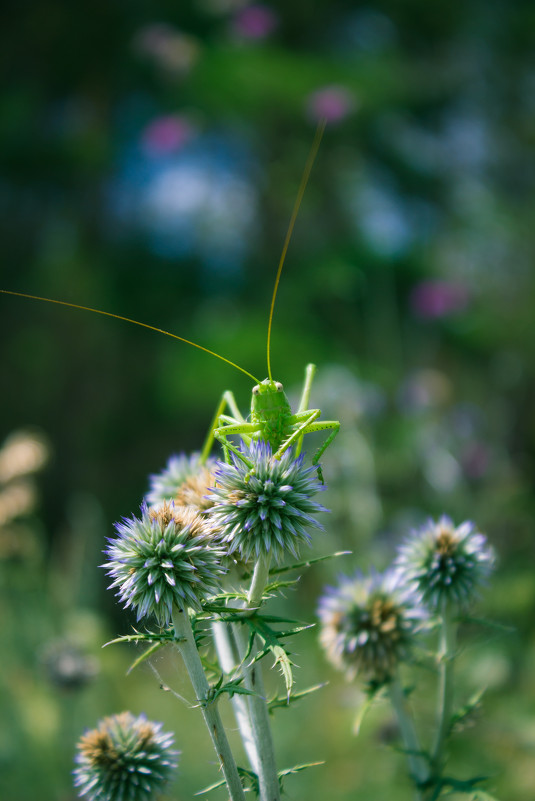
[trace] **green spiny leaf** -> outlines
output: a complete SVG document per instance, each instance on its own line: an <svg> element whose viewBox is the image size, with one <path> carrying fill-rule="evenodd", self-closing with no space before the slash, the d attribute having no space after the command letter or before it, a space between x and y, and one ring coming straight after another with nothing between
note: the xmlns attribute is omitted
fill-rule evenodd
<svg viewBox="0 0 535 801"><path fill-rule="evenodd" d="M318 762L306 763L297 765L283 770L278 772L279 784L282 792L283 790L283 781L287 776L299 773L308 768L317 766L325 764L322 760Z"/></svg>
<svg viewBox="0 0 535 801"><path fill-rule="evenodd" d="M349 551L336 552L332 554L322 556L288 565L272 567L269 572L270 575L278 575L293 570L298 570L312 566L314 564L331 559L351 554L350 550Z"/></svg>
<svg viewBox="0 0 535 801"><path fill-rule="evenodd" d="M482 688L474 693L463 706L456 711L452 717L451 724L451 729L460 728L462 723L466 722L481 705L481 699L486 689L487 688Z"/></svg>
<svg viewBox="0 0 535 801"><path fill-rule="evenodd" d="M259 796L259 784L257 774L250 770L238 766L237 769L243 785L249 788L255 795ZM223 779L195 793L196 797L202 795L225 786L226 784L225 780Z"/></svg>
<svg viewBox="0 0 535 801"><path fill-rule="evenodd" d="M144 633L136 632L130 635L123 635L105 643L102 647L106 647L113 644L135 642L148 642L152 643L156 642L162 644L178 642L172 630L168 630L157 633L151 632Z"/></svg>
<svg viewBox="0 0 535 801"><path fill-rule="evenodd" d="M328 682L324 682L293 694L289 698L286 696L277 696L268 702L268 709L270 713L277 708L287 707L297 701L326 686Z"/></svg>
<svg viewBox="0 0 535 801"><path fill-rule="evenodd" d="M130 666L127 671L127 675L129 674L144 661L149 658L155 653L163 647L169 644L168 642L159 642L153 644L138 657Z"/></svg>
<svg viewBox="0 0 535 801"><path fill-rule="evenodd" d="M354 721L352 730L354 735L359 736L361 726L366 715L375 703L385 697L386 691L384 685L376 685L369 688L364 702L360 707Z"/></svg>

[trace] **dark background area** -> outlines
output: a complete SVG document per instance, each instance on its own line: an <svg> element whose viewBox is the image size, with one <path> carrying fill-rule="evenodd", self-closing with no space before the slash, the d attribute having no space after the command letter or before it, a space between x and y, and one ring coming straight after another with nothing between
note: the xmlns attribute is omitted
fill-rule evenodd
<svg viewBox="0 0 535 801"><path fill-rule="evenodd" d="M296 398L307 361L319 365L311 404L342 423L342 432L325 456L327 533L314 539L315 554L346 548L352 556L309 572L286 602L293 615L312 621L321 588L340 570L387 566L400 539L430 515L474 520L500 554L497 573L478 610L509 629L466 629L459 670L461 698L486 685L482 714L451 749L456 775L487 774L497 798L531 801L535 782L533 575L534 369L535 9L530 2L294 2L254 6L240 0L74 4L36 1L7 5L1 30L0 159L1 288L93 307L163 328L219 352L262 379L266 373L267 322L276 269L297 189L318 120L324 114L328 123L290 245L276 304L272 342L273 373ZM47 442L49 461L31 484L31 499L14 513L7 500L11 478L0 487L1 662L0 789L7 801L70 799L73 742L101 716L129 708L173 727L184 754L171 798L187 798L217 774L196 715L161 692L149 668L124 676L134 652L125 647L100 651L101 643L128 629L130 622L106 590L101 550L115 520L135 512L153 474L176 452L200 449L221 393L231 388L244 412L250 403L250 379L215 359L175 340L106 317L0 294L1 439L24 428ZM357 739L350 733L360 694L327 667L312 631L299 641L299 686L330 679L329 688L275 718L280 765L326 759L326 764L287 781L291 797L410 799L402 756L389 751L389 710L376 708ZM67 688L58 655L73 647L99 669L93 679ZM422 730L429 726L430 681L422 675ZM175 675L170 655L155 669Z"/></svg>

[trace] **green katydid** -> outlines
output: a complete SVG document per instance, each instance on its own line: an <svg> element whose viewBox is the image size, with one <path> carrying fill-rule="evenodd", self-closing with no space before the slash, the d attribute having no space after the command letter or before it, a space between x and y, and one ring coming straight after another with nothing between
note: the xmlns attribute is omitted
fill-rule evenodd
<svg viewBox="0 0 535 801"><path fill-rule="evenodd" d="M250 419L243 418L232 392L227 390L223 394L212 423L201 456L201 461L205 461L210 452L214 438L221 442L227 461L231 451L248 465L252 472L254 468L245 455L230 441L228 437L239 436L246 444L253 440L262 440L270 444L275 459L280 457L289 447L294 446L296 455L300 452L304 435L329 429L329 434L312 458L312 463L317 469L319 479L323 482L323 476L319 460L340 429L340 421L320 421L321 409L308 409L311 387L316 365L310 364L306 367L304 384L297 412L293 413L281 383L272 379L270 348L273 317L278 287L290 240L297 216L325 125L320 125L317 132L304 170L281 255L272 296L268 325L267 342L267 358L268 378L261 381L239 365L214 351L185 338L148 324L121 315L68 302L2 289L2 293L56 304L119 319L169 336L199 349L221 360L244 373L255 382L252 392ZM228 409L231 415L224 413Z"/></svg>

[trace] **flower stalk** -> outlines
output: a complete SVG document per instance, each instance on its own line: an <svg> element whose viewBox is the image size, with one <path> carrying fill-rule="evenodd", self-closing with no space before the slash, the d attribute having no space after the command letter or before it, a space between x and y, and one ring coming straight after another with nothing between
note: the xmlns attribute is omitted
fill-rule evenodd
<svg viewBox="0 0 535 801"><path fill-rule="evenodd" d="M428 781L430 772L428 763L422 755L421 747L411 714L408 709L405 695L400 680L399 673L395 673L388 685L389 697L396 716L407 755L410 772L417 789L416 801L421 801L422 796L420 788Z"/></svg>
<svg viewBox="0 0 535 801"><path fill-rule="evenodd" d="M439 672L438 705L437 718L437 728L434 745L432 751L432 762L435 770L439 771L444 760L444 748L451 726L453 702L454 676L454 662L456 643L456 624L453 618L453 611L451 602L444 596L441 603L440 617L441 621L439 649L438 648Z"/></svg>
<svg viewBox="0 0 535 801"><path fill-rule="evenodd" d="M219 761L226 783L231 801L245 801L244 792L238 771L217 707L217 700L210 699L210 688L200 658L195 641L188 613L186 609L173 606L172 619L178 648L188 673Z"/></svg>
<svg viewBox="0 0 535 801"><path fill-rule="evenodd" d="M271 555L269 554L261 554L255 565L251 582L248 593L247 604L247 608L252 611L261 605L264 591L268 580L271 561Z"/></svg>
<svg viewBox="0 0 535 801"><path fill-rule="evenodd" d="M243 743L251 768L257 775L259 772L259 759L254 735L250 719L247 699L243 694L235 693L230 699ZM240 660L239 659L233 637L231 625L222 621L214 620L212 624L212 631L219 665L225 674L232 674Z"/></svg>
<svg viewBox="0 0 535 801"><path fill-rule="evenodd" d="M248 641L243 624L236 623L233 627L234 634L242 664L244 679L244 686L254 694L247 696L247 703L249 718L254 740L256 753L258 758L257 767L261 801L280 801L280 789L276 765L273 741L261 669L261 665L257 662L247 665L244 660L251 658L248 654Z"/></svg>

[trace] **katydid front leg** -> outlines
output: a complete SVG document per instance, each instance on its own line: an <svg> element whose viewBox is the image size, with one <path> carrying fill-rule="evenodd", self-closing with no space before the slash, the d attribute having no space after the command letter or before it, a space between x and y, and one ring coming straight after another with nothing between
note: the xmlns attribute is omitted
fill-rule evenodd
<svg viewBox="0 0 535 801"><path fill-rule="evenodd" d="M218 428L220 419L223 415L224 410L228 407L234 417L226 417L227 420L240 424L246 422L241 413L235 399L234 394L230 391L224 391L213 418L201 453L201 463L205 463L209 456L212 448L216 429Z"/></svg>

